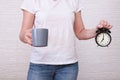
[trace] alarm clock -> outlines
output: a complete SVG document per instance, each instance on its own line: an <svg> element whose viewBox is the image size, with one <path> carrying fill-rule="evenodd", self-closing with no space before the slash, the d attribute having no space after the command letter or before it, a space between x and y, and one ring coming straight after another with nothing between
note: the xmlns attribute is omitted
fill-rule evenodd
<svg viewBox="0 0 120 80"><path fill-rule="evenodd" d="M110 34L112 32L108 29L104 28L97 28L99 29L95 32L97 33L95 37L95 40L98 46L103 47L108 47L108 46L111 42L112 38Z"/></svg>

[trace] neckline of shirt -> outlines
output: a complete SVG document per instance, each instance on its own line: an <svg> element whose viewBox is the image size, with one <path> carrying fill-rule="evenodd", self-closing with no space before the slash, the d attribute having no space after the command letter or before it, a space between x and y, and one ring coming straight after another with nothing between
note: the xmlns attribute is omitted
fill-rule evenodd
<svg viewBox="0 0 120 80"><path fill-rule="evenodd" d="M48 0L49 2L52 6L52 7L56 7L61 1L62 0Z"/></svg>

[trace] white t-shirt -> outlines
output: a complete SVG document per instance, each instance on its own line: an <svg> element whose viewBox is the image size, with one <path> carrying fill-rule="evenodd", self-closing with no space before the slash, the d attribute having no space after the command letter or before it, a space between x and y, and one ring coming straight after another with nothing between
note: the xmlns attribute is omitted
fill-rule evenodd
<svg viewBox="0 0 120 80"><path fill-rule="evenodd" d="M23 5L22 3L21 9L23 9L33 14L35 14L35 28L47 28L49 30L48 39L48 46L46 47L33 47L33 50L31 56L31 61L32 63L41 64L51 64L55 65L68 64L73 63L78 61L75 49L75 36L73 26L74 28L74 23L75 13L79 12L81 9L80 5L80 1L78 0L43 0L24 0Z"/></svg>

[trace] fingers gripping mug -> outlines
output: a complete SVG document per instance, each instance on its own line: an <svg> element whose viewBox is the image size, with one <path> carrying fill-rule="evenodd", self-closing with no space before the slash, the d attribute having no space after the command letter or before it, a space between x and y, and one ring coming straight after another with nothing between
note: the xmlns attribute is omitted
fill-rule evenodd
<svg viewBox="0 0 120 80"><path fill-rule="evenodd" d="M37 47L43 47L47 46L48 42L48 29L42 28L34 28L32 31L32 46Z"/></svg>

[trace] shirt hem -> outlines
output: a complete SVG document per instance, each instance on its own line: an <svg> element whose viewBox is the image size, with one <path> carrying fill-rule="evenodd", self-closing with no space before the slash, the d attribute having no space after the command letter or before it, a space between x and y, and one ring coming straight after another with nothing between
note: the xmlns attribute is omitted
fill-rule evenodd
<svg viewBox="0 0 120 80"><path fill-rule="evenodd" d="M40 62L30 61L30 63L38 64L42 64L53 65L63 65L70 64L78 62L78 60L74 60L76 61L64 62Z"/></svg>

